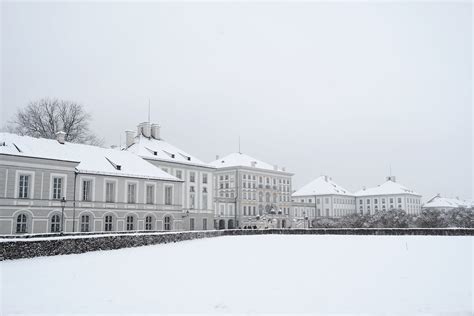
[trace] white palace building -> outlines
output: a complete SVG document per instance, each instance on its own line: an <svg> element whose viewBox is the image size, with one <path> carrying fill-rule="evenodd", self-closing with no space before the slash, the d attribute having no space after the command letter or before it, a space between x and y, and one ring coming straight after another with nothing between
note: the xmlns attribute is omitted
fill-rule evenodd
<svg viewBox="0 0 474 316"><path fill-rule="evenodd" d="M242 153L232 153L207 164L194 156L164 140L161 136L160 125L143 122L133 131L126 131L126 145L122 148L106 148L65 142L65 133L59 132L56 139L43 139L0 132L0 235L58 233L65 232L170 231L246 228L296 228L311 227L311 221L318 217L339 217L354 213L367 214L393 209L402 209L411 215L421 212L421 196L400 184L391 176L381 185L351 193L327 176L321 176L296 191L292 189L292 174L282 167L264 162ZM436 208L467 205L438 197L430 200L425 206Z"/></svg>

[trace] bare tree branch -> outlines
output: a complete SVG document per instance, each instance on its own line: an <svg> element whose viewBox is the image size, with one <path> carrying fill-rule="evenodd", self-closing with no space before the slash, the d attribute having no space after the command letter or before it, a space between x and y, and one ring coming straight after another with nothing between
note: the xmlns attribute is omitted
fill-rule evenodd
<svg viewBox="0 0 474 316"><path fill-rule="evenodd" d="M52 139L56 138L56 133L63 130L66 134L66 141L77 143L82 143L100 146L103 146L103 140L92 133L89 128L89 123L91 119L91 115L84 110L83 106L77 103L63 100L55 99L45 98L37 101L31 102L23 109L18 110L13 120L7 127L8 131L22 135L26 135L34 137L40 137Z"/></svg>

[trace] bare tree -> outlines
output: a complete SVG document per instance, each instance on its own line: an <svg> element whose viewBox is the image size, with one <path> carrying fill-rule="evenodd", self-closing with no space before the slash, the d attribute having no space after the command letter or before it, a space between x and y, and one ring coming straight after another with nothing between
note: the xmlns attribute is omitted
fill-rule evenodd
<svg viewBox="0 0 474 316"><path fill-rule="evenodd" d="M66 141L70 142L94 145L103 145L103 140L92 133L89 128L89 123L91 119L90 114L85 111L82 105L74 102L56 99L46 98L31 102L23 109L18 110L8 129L12 132L21 135L26 135L34 137L40 137L52 139L56 138L56 133L63 130L66 134Z"/></svg>

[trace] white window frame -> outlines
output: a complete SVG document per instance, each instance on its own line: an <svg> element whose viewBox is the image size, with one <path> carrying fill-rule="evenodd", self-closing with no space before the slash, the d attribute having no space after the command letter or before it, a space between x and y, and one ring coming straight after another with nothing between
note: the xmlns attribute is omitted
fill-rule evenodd
<svg viewBox="0 0 474 316"><path fill-rule="evenodd" d="M91 202L95 201L95 178L93 177L84 176L83 178L81 175L80 180L80 201L83 202ZM91 182L91 190L90 194L91 196L90 200L84 200L83 197L83 187L84 181L88 181L89 179Z"/></svg>
<svg viewBox="0 0 474 316"><path fill-rule="evenodd" d="M33 199L34 197L34 187L35 173L34 171L22 170L16 170L15 189L15 198L28 200L29 199ZM26 175L30 176L30 180L28 190L28 196L25 198L19 198L19 188L20 182L19 184L20 179L20 175Z"/></svg>
<svg viewBox="0 0 474 316"><path fill-rule="evenodd" d="M104 194L104 202L107 203L117 203L118 201L118 180L116 179L108 178L104 178L104 186L103 190ZM114 201L112 202L108 202L107 199L107 183L114 183Z"/></svg>
<svg viewBox="0 0 474 316"><path fill-rule="evenodd" d="M50 200L61 200L63 196L64 197L66 198L67 196L67 175L65 174L55 173L51 173L50 176L50 192L49 197L50 195ZM61 196L58 198L60 199L53 199L54 191L54 178L62 178L62 186L61 191L62 189Z"/></svg>
<svg viewBox="0 0 474 316"><path fill-rule="evenodd" d="M166 205L173 205L174 201L174 186L169 184L165 184L164 186L163 195L163 204ZM171 200L170 203L167 203L166 197L168 188L172 189L171 190L171 197L170 195Z"/></svg>
<svg viewBox="0 0 474 316"><path fill-rule="evenodd" d="M145 189L144 196L144 203L148 205L152 205L156 204L157 199L156 198L156 184L152 182L145 182L144 185ZM153 191L152 198L153 199L152 203L148 203L148 187L151 186L153 187Z"/></svg>
<svg viewBox="0 0 474 316"><path fill-rule="evenodd" d="M125 193L124 191L125 197L125 203L128 204L134 205L139 203L138 199L139 193L138 195L139 187L139 183L138 181L134 181L129 180L125 181ZM135 200L132 204L132 202L129 202L129 185L131 184L135 185Z"/></svg>

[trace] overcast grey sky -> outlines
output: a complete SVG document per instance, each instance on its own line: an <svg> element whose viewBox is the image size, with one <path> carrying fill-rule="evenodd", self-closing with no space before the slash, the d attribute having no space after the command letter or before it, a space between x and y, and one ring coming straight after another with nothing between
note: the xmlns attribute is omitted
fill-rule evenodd
<svg viewBox="0 0 474 316"><path fill-rule="evenodd" d="M472 6L470 2L458 3L323 3L165 3L117 4L113 3L35 4L3 1L1 17L1 125L11 118L15 111L32 100L47 96L79 101L94 115L93 129L110 144L117 143L124 131L147 119L148 97L152 105L152 121L161 123L163 138L205 161L236 151L240 134L243 152L262 160L283 166L294 173L294 189L322 174L328 174L341 185L352 191L382 183L391 166L399 182L427 196L438 193L470 199L473 194L472 177Z"/></svg>

